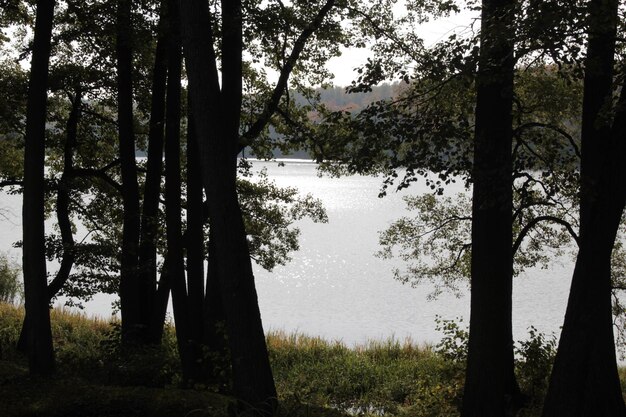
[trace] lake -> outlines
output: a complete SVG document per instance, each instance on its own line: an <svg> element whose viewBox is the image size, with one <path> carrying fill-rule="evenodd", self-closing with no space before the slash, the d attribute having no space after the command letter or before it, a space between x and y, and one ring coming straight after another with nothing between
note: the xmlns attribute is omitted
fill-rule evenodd
<svg viewBox="0 0 626 417"><path fill-rule="evenodd" d="M291 255L293 259L288 265L276 267L271 273L255 266L255 273L261 312L265 329L302 333L342 341L349 345L363 344L369 340L393 337L402 341L407 337L418 343L436 343L442 336L434 329L437 314L445 319L463 318L469 322L469 293L458 298L451 294L443 294L435 300L427 300L433 288L426 284L413 288L395 281L392 272L393 267L402 265L401 261L377 259L374 254L378 249L378 233L406 212L401 195L429 192L425 185L418 183L401 193L390 192L387 197L378 198L382 179L368 176L353 176L341 178L318 177L314 163L287 159L282 167L277 162L253 162L254 169L266 168L270 178L281 186L293 186L322 200L326 208L329 220L328 224L316 224L307 220L299 221L301 250ZM571 258L556 259L552 269L529 269L514 280L513 322L515 340L526 339L529 325L543 332L558 334L564 315L573 267ZM0 251L9 252L14 259L19 260L21 253L11 247L12 242L21 238L21 201L19 197L0 194L0 206L5 216L0 218ZM110 314L111 296L101 296L86 304L87 314L106 316ZM460 185L452 185L451 193L465 192ZM50 263L51 271L57 267Z"/></svg>

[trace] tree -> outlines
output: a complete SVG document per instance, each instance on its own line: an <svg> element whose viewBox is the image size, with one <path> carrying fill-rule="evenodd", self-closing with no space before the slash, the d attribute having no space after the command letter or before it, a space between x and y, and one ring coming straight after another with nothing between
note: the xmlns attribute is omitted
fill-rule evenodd
<svg viewBox="0 0 626 417"><path fill-rule="evenodd" d="M510 243L512 239L511 217L512 209L512 122L514 47L512 36L515 2L510 0L485 0L482 5L479 65L477 77L476 94L472 213L471 307L467 367L461 415L465 417L503 416L510 410L520 406L520 392L514 374L512 324L511 318L512 304L512 253Z"/></svg>
<svg viewBox="0 0 626 417"><path fill-rule="evenodd" d="M165 6L162 1L157 29L157 37L154 55L154 65L152 75L149 130L145 182L144 180L140 233L140 242L138 250L138 282L144 303L140 320L144 330L140 336L141 341L156 344L161 342L166 307L168 298L169 290L165 285L157 285L158 270L157 266L158 262L159 206L160 202L163 165L167 67L167 39L171 36L169 32Z"/></svg>
<svg viewBox="0 0 626 417"><path fill-rule="evenodd" d="M145 300L141 291L138 276L138 258L140 231L140 197L137 179L133 112L132 51L132 25L131 20L132 0L118 0L117 5L117 31L116 35L118 114L119 150L122 183L123 219L120 274L120 296L122 320L122 330L123 340L128 343L133 343L141 340L141 332L145 331L141 320L142 310L148 306L143 306Z"/></svg>
<svg viewBox="0 0 626 417"><path fill-rule="evenodd" d="M55 2L51 0L37 1L37 12L27 104L24 161L23 237L23 262L26 320L28 324L27 335L27 345L30 373L48 375L54 372L55 365L51 331L47 291L46 257L44 215L44 202L45 184L44 180L46 107L48 80L48 71L51 46L51 36Z"/></svg>
<svg viewBox="0 0 626 417"><path fill-rule="evenodd" d="M617 371L612 323L611 292L611 257L626 198L626 185L622 159L626 129L626 91L622 86L617 105L613 104L613 81L619 1L590 0L588 4L588 41L585 68L581 143L582 141L580 221L580 243L563 327L543 412L543 416L624 416L626 412ZM613 108L613 117L608 111Z"/></svg>
<svg viewBox="0 0 626 417"><path fill-rule="evenodd" d="M232 362L235 395L250 406L269 412L275 407L276 394L268 358L255 290L246 233L236 187L236 156L245 142L255 138L266 126L271 116L275 113L281 98L286 90L287 82L308 40L322 24L335 4L335 0L328 0L320 9L295 40L290 54L282 56L283 63L278 81L268 102L262 107L263 111L247 132L240 136L243 97L242 90L243 65L242 56L243 17L241 1L222 1L220 33L221 83L218 75L212 28L217 22L205 3L188 1L182 3L183 39L185 59L189 81L191 118L194 122L193 128L202 160L202 175L207 199L214 258L209 260L219 283L221 300L225 313Z"/></svg>

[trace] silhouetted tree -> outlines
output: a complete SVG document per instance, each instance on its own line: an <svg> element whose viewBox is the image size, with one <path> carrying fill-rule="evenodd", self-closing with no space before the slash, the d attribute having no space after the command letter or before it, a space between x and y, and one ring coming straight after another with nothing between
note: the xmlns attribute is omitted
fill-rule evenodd
<svg viewBox="0 0 626 417"><path fill-rule="evenodd" d="M626 149L626 91L622 83L618 102L614 106L613 87L619 0L592 0L588 2L587 32L588 36L587 53L584 65L584 88L581 141L580 202L580 226L579 251L574 271L563 328L543 412L544 417L571 416L605 417L626 415L617 369L613 330L611 292L611 255L626 199L626 174L623 163L623 156Z"/></svg>
<svg viewBox="0 0 626 417"><path fill-rule="evenodd" d="M23 264L26 318L27 327L26 338L30 373L48 375L54 371L55 364L50 323L48 290L47 285L44 213L45 185L44 177L45 155L45 134L47 110L48 73L55 2L51 0L39 0L37 4L37 9L26 115L26 126L24 164L23 225Z"/></svg>
<svg viewBox="0 0 626 417"><path fill-rule="evenodd" d="M502 417L519 403L519 389L514 375L512 325L512 230L511 226L512 206L512 155L511 151L513 138L512 123L514 44L513 35L515 0L483 0L482 5L480 50L476 88L475 131L474 147L472 219L471 304L467 367L462 410L462 417Z"/></svg>
<svg viewBox="0 0 626 417"><path fill-rule="evenodd" d="M119 154L122 184L123 221L122 236L122 244L120 258L120 300L122 320L122 340L126 343L133 343L141 341L141 333L146 331L145 324L140 320L146 300L141 295L138 272L138 257L140 233L140 197L138 184L133 123L133 91L132 70L133 66L132 29L132 0L117 0L116 23L117 85L118 115Z"/></svg>
<svg viewBox="0 0 626 417"><path fill-rule="evenodd" d="M268 357L258 304L245 228L236 188L237 154L246 142L254 139L266 126L270 118L275 112L286 89L288 79L307 41L318 28L335 4L335 0L328 0L321 8L295 41L290 55L286 56L276 85L261 114L246 133L240 136L242 104L243 63L242 58L243 17L241 1L221 1L221 24L219 28L221 51L221 82L218 74L212 27L217 23L205 2L188 0L181 3L184 53L189 84L191 118L202 161L202 175L208 204L211 252L209 275L216 277L219 284L221 300L225 315L232 365L234 393L248 407L252 407L260 411L271 412L276 405L276 392Z"/></svg>

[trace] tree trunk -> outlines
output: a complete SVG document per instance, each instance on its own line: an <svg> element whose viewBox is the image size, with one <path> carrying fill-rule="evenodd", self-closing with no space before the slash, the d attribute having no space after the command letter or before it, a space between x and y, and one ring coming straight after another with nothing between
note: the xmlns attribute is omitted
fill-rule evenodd
<svg viewBox="0 0 626 417"><path fill-rule="evenodd" d="M193 122L189 119L186 151L187 171L187 225L185 243L187 254L187 277L188 299L190 318L190 336L194 349L194 356L198 364L202 364L194 378L199 381L207 381L209 376L207 367L203 360L204 328L205 323L203 314L204 308L204 268L205 252L204 231L205 217L203 211L203 194L201 170L197 144L193 136Z"/></svg>
<svg viewBox="0 0 626 417"><path fill-rule="evenodd" d="M37 10L27 106L24 167L23 222L23 265L25 296L25 305L27 329L27 347L29 363L29 369L32 374L48 375L54 372L55 364L51 333L47 287L45 248L44 206L45 186L44 176L45 156L45 130L47 110L47 89L49 62L51 47L52 26L55 2L51 0L39 0L37 4Z"/></svg>
<svg viewBox="0 0 626 417"><path fill-rule="evenodd" d="M161 332L152 328L153 326L162 327L162 324L153 321L154 311L156 307L157 261L157 254L156 243L158 231L159 200L160 201L164 127L165 117L165 98L167 67L165 24L162 11L159 23L159 31L156 49L152 85L151 109L148 139L148 156L141 221L141 232L138 258L139 266L139 284L143 302L141 322L147 327L147 333L144 337L145 341L150 343L159 344Z"/></svg>
<svg viewBox="0 0 626 417"><path fill-rule="evenodd" d="M190 86L191 109L194 113L195 131L202 157L203 179L208 201L212 239L215 245L215 265L225 312L232 360L234 395L241 400L242 407L251 408L260 412L272 412L276 403L276 393L263 332L245 230L236 192L236 157L238 145L240 123L242 70L241 53L241 1L222 1L222 91L220 91L212 44L210 17L207 4L188 0L182 2L185 55Z"/></svg>
<svg viewBox="0 0 626 417"><path fill-rule="evenodd" d="M72 100L72 108L67 123L67 131L66 142L64 148L64 169L58 186L56 206L57 221L61 235L63 246L63 255L60 267L55 277L48 286L48 296L50 300L57 295L69 278L75 259L75 245L70 217L69 202L70 204L70 193L74 176L74 167L73 156L78 140L78 124L80 119L82 102L82 93L79 86Z"/></svg>
<svg viewBox="0 0 626 417"><path fill-rule="evenodd" d="M511 413L518 407L521 399L514 373L512 327L512 156L511 152L512 142L513 44L514 0L483 0L481 27L481 44L477 88L476 119L473 175L471 305L469 349L462 409L462 417L502 417Z"/></svg>
<svg viewBox="0 0 626 417"><path fill-rule="evenodd" d="M182 367L184 385L193 379L195 365L190 343L189 310L184 268L183 247L181 217L181 196L180 131L181 70L182 60L179 30L179 9L176 1L168 1L168 19L169 25L168 48L168 67L166 133L165 153L166 161L166 184L165 188L167 239L168 269L172 285L172 296L175 324L178 346Z"/></svg>
<svg viewBox="0 0 626 417"><path fill-rule="evenodd" d="M74 150L77 145L77 131L82 101L82 95L79 87L72 101L72 109L67 124L67 134L64 149L64 169L59 183L57 192L56 209L57 221L61 234L64 249L60 267L54 279L47 286L47 290L48 304L53 299L62 288L69 278L75 259L75 243L73 238L72 225L70 219L69 206L71 183L73 179L73 154ZM27 353L27 331L28 325L27 320L24 320L16 348L20 352Z"/></svg>
<svg viewBox="0 0 626 417"><path fill-rule="evenodd" d="M227 388L230 380L232 380L232 367L226 370L224 374L224 362L231 363L231 357L227 341L228 337L226 326L226 318L221 294L219 278L217 273L215 243L214 231L211 229L209 234L208 255L208 265L206 277L206 292L204 300L203 321L203 343L211 354L220 359L216 363L206 364L210 367L207 374L211 381Z"/></svg>
<svg viewBox="0 0 626 417"><path fill-rule="evenodd" d="M618 8L618 0L592 0L589 5L589 38L585 70L581 143L581 186L579 251L574 271L563 328L543 412L543 417L572 416L599 417L626 416L626 409L621 392L615 353L612 316L611 285L611 254L626 199L626 174L622 165L626 147L626 91L622 88L612 127L608 116L612 97L613 71Z"/></svg>
<svg viewBox="0 0 626 417"><path fill-rule="evenodd" d="M117 63L118 115L119 149L122 184L123 216L122 245L120 259L121 264L119 293L120 297L122 321L122 343L129 344L141 342L141 336L146 330L141 320L142 315L141 311L143 303L141 295L138 277L138 253L140 229L140 210L133 124L132 56L132 35L131 16L132 0L117 0L117 37L116 41Z"/></svg>

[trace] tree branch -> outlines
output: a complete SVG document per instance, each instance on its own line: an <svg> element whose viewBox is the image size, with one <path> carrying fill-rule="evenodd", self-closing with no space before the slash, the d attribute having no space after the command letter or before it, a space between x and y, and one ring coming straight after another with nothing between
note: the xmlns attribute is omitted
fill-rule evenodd
<svg viewBox="0 0 626 417"><path fill-rule="evenodd" d="M521 125L516 128L513 135L518 136L522 131L527 130L534 128L543 128L551 130L561 135L568 140L578 158L581 158L581 152L579 147L572 136L564 130L557 126L551 124L545 123L534 122L530 122Z"/></svg>
<svg viewBox="0 0 626 417"><path fill-rule="evenodd" d="M23 180L13 179L8 179L6 180L0 181L0 188L10 186L23 186Z"/></svg>
<svg viewBox="0 0 626 417"><path fill-rule="evenodd" d="M546 221L556 223L561 225L565 227L568 231L577 244L579 244L579 239L577 233L573 229L571 224L565 220L557 217L551 216L540 216L533 219L525 225L519 233L513 245L512 249L512 253L514 256L524 239L530 231L532 229L541 222Z"/></svg>
<svg viewBox="0 0 626 417"><path fill-rule="evenodd" d="M116 190L121 193L122 191L122 185L117 182L104 171L105 170L99 169L77 168L73 170L73 176L76 177L82 177L80 178L91 177L100 178Z"/></svg>
<svg viewBox="0 0 626 417"><path fill-rule="evenodd" d="M115 120L106 116L96 112L96 111L92 110L87 107L86 107L82 109L82 112L89 115L94 117L104 122L109 123L117 127L119 123Z"/></svg>
<svg viewBox="0 0 626 417"><path fill-rule="evenodd" d="M244 148L250 144L252 140L258 136L268 123L271 116L275 113L281 98L287 86L288 80L294 67L309 39L313 34L321 25L323 21L335 4L337 0L327 0L326 4L322 7L316 16L302 32L295 42L291 53L285 62L280 72L280 75L271 97L261 114L248 131L243 134L240 138L238 153Z"/></svg>

